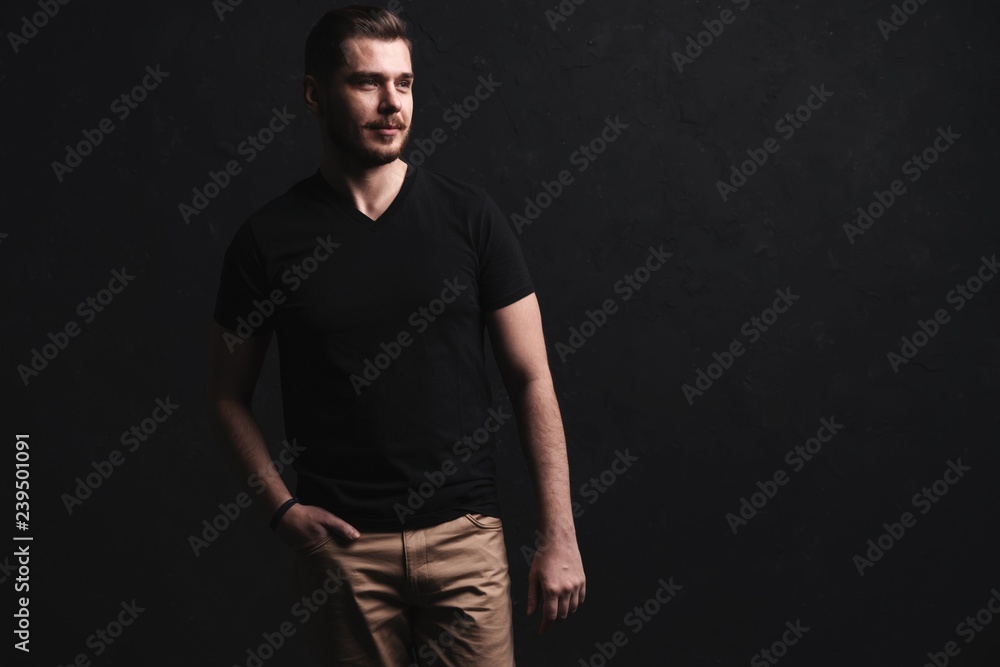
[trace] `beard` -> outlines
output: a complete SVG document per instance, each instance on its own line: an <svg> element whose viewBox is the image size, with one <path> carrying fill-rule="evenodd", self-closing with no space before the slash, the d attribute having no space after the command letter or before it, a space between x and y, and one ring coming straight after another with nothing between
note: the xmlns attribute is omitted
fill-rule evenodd
<svg viewBox="0 0 1000 667"><path fill-rule="evenodd" d="M410 125L403 126L400 121L381 120L365 125L359 125L328 116L327 125L328 136L337 149L354 157L362 166L371 167L384 165L399 159L407 145L410 137ZM388 136L379 134L368 128L372 126L391 126L400 130L398 134Z"/></svg>

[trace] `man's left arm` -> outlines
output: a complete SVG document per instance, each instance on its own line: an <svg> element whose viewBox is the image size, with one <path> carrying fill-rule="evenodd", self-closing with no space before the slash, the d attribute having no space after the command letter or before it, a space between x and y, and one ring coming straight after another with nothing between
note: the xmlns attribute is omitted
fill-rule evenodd
<svg viewBox="0 0 1000 667"><path fill-rule="evenodd" d="M570 494L568 461L564 431L548 363L537 296L533 293L509 305L484 313L495 356L514 409L523 450L532 473L539 502L539 517L543 539L530 567L527 613L533 614L541 595L542 618L538 634L543 634L557 618L564 619L585 600L586 581L576 537Z"/></svg>

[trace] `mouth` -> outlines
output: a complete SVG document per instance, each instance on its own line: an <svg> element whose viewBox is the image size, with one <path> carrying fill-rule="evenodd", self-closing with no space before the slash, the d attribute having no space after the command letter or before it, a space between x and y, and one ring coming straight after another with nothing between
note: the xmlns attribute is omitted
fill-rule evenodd
<svg viewBox="0 0 1000 667"><path fill-rule="evenodd" d="M395 125L369 125L368 128L374 130L380 134L386 136L392 136L398 134L401 130L403 126Z"/></svg>

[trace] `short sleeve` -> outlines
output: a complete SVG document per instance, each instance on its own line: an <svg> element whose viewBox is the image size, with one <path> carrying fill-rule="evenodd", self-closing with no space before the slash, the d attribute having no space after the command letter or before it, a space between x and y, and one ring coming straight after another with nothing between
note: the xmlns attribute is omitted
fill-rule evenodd
<svg viewBox="0 0 1000 667"><path fill-rule="evenodd" d="M272 333L274 325L273 308L268 308L269 284L261 250L252 232L250 224L246 222L237 231L225 252L216 300L213 318L221 326L237 333L242 337L263 336Z"/></svg>
<svg viewBox="0 0 1000 667"><path fill-rule="evenodd" d="M519 242L510 223L504 216L494 201L486 193L480 222L479 263L478 281L480 308L485 311L499 309L533 293L535 289Z"/></svg>

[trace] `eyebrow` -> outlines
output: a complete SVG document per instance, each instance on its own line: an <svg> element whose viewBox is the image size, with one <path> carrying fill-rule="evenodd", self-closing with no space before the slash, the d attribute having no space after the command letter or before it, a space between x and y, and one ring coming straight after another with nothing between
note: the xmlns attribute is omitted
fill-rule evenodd
<svg viewBox="0 0 1000 667"><path fill-rule="evenodd" d="M381 72L369 71L356 71L350 74L350 78L368 78L379 79L381 80L387 78L385 74ZM415 75L411 72L400 72L397 78L406 79L413 79Z"/></svg>

